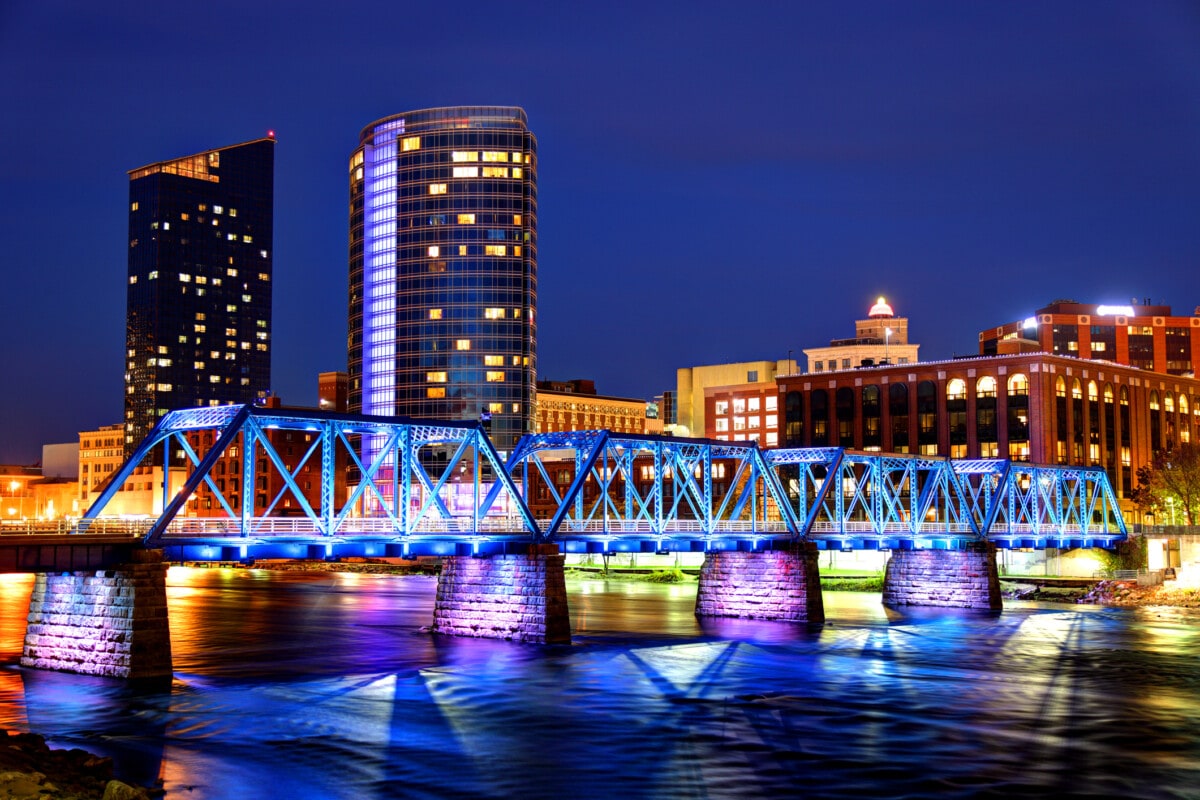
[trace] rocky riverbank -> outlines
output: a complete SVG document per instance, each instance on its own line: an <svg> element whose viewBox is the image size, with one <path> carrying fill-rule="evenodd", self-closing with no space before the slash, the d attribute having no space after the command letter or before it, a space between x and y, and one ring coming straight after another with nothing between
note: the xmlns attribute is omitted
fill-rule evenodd
<svg viewBox="0 0 1200 800"><path fill-rule="evenodd" d="M1134 581L1104 580L1098 583L1078 600L1079 603L1121 606L1166 606L1190 608L1200 608L1200 588L1190 587L1176 587L1170 584L1142 587Z"/></svg>
<svg viewBox="0 0 1200 800"><path fill-rule="evenodd" d="M151 792L113 779L112 759L99 757L79 749L62 750L49 748L42 736L30 733L17 733L0 730L0 800L150 800ZM154 797L162 792L153 792Z"/></svg>

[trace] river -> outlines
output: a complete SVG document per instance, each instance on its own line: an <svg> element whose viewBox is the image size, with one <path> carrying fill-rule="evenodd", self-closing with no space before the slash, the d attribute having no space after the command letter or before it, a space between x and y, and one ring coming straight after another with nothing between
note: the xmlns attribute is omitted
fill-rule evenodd
<svg viewBox="0 0 1200 800"><path fill-rule="evenodd" d="M56 747L79 747L114 757L119 778L148 785L161 779L167 798L710 798L743 797L876 798L1085 797L1200 798L1200 614L1196 610L1107 608L1011 602L1001 614L924 610L893 614L879 606L879 594L825 593L828 623L820 627L694 618L695 586L593 581L568 582L573 628L572 646L546 647L430 636L435 579L427 577L172 568L167 576L176 680L170 690L140 694L108 680L22 669L18 666L31 576L0 577L0 726L41 733Z"/></svg>

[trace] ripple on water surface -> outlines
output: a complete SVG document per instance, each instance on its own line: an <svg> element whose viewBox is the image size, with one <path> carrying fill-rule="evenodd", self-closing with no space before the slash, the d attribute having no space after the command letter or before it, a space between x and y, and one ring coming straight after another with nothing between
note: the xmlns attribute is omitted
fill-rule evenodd
<svg viewBox="0 0 1200 800"><path fill-rule="evenodd" d="M9 622L29 596L0 588L0 654L10 666L0 672L0 723L45 733L61 746L80 746L114 755L124 776L147 782L162 777L169 798L606 797L1194 797L1200 770L1200 692L1195 665L1200 649L1196 612L1011 604L1003 614L885 611L876 595L826 593L827 625L813 626L694 618L695 587L584 581L569 583L573 646L548 648L427 636L435 583L431 578L171 569L169 595L177 679L171 691L141 695L113 682L16 669L23 627Z"/></svg>

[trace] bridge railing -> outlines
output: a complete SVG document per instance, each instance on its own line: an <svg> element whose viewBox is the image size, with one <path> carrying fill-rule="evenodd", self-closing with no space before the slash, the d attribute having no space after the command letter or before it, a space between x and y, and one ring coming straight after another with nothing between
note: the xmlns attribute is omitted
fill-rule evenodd
<svg viewBox="0 0 1200 800"><path fill-rule="evenodd" d="M633 534L672 537L682 535L707 533L703 522L695 520L672 520L669 529L660 530L651 522L643 520L578 520L565 519L558 529L558 535L612 535ZM721 534L744 534L781 535L791 533L788 525L785 521L742 520L730 521L722 521L720 528Z"/></svg>
<svg viewBox="0 0 1200 800"><path fill-rule="evenodd" d="M248 527L253 533L245 534L240 520L221 518L177 518L168 527L163 536L172 539L214 537L309 537L324 535L309 518L286 518L256 517ZM479 520L477 527L471 518L424 519L413 528L413 533L444 533L467 534L478 533L528 535L521 517L489 516ZM334 535L376 535L403 538L403 531L399 530L393 521L385 517L364 517L343 519Z"/></svg>

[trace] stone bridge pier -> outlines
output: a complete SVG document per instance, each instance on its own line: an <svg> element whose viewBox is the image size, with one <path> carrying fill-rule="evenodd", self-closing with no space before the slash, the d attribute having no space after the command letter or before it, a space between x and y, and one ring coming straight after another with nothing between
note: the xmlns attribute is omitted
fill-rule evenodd
<svg viewBox="0 0 1200 800"><path fill-rule="evenodd" d="M970 543L959 549L893 550L886 566L882 600L886 607L917 606L950 607L998 611L1002 609L995 544L984 541Z"/></svg>
<svg viewBox="0 0 1200 800"><path fill-rule="evenodd" d="M570 644L570 625L563 566L565 558L555 544L529 546L526 553L483 556L453 556L444 558L437 588L432 633L483 638L494 638L541 644Z"/></svg>
<svg viewBox="0 0 1200 800"><path fill-rule="evenodd" d="M707 553L701 569L695 614L699 617L732 617L793 622L824 623L825 617L818 567L818 551L815 543L799 543L790 549L759 552L737 551L712 551Z"/></svg>
<svg viewBox="0 0 1200 800"><path fill-rule="evenodd" d="M168 680L173 676L165 581L167 566L162 559L162 550L133 549L127 562L108 568L77 571L37 573L31 597L21 665L34 668L135 680Z"/></svg>

